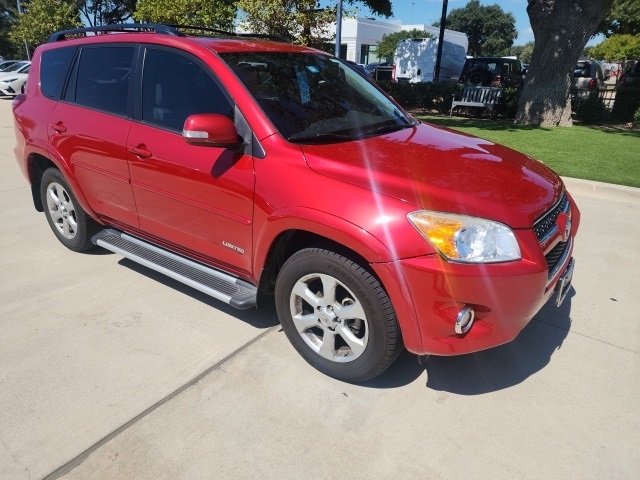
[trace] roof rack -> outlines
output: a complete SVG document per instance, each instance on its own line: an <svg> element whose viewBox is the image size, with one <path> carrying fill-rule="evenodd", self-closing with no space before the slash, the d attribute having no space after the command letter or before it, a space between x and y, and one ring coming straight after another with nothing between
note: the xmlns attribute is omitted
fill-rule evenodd
<svg viewBox="0 0 640 480"><path fill-rule="evenodd" d="M73 29L56 32L49 38L48 43L52 43L70 38L84 37L89 33L93 33L96 35L114 33L139 32L144 32L155 33L178 36L184 36L183 33L170 26L158 24L151 24L141 23L139 24L127 24L105 25Z"/></svg>
<svg viewBox="0 0 640 480"><path fill-rule="evenodd" d="M225 36L236 37L249 38L253 38L266 39L286 43L293 43L288 39L278 36L266 34L244 33L236 33L223 30L206 27L183 25L175 25L166 25L167 27L171 27L176 29L193 30L213 33Z"/></svg>
<svg viewBox="0 0 640 480"><path fill-rule="evenodd" d="M186 36L186 34L180 30L192 30L212 33L223 36L267 39L280 42L291 43L291 41L284 38L272 35L263 34L235 33L217 29L205 27L184 25L170 25L143 23L137 24L132 23L128 24L103 25L91 27L79 28L56 32L49 38L48 43L53 43L71 38L85 37L90 33L97 35L115 33L132 33L136 32L161 34L177 36Z"/></svg>

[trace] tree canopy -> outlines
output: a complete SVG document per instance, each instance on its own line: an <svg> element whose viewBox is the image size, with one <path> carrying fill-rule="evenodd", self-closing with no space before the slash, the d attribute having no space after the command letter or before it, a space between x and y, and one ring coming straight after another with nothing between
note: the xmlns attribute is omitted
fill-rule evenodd
<svg viewBox="0 0 640 480"><path fill-rule="evenodd" d="M22 15L19 15L11 30L10 35L14 43L18 45L25 40L32 49L43 43L45 43L53 32L82 26L78 12L77 6L73 0L33 0L26 5L27 9Z"/></svg>
<svg viewBox="0 0 640 480"><path fill-rule="evenodd" d="M268 34L290 39L305 45L313 45L321 43L328 38L328 27L336 17L336 8L317 8L317 0L297 0L293 1L273 0L239 0L236 5L244 14L241 18L241 29L255 33Z"/></svg>
<svg viewBox="0 0 640 480"><path fill-rule="evenodd" d="M90 26L121 23L125 22L131 19L136 8L137 0L76 0L77 7L84 18L88 22Z"/></svg>
<svg viewBox="0 0 640 480"><path fill-rule="evenodd" d="M532 40L523 45L516 45L511 48L511 54L516 56L521 62L526 63L530 63L534 48L535 44Z"/></svg>
<svg viewBox="0 0 640 480"><path fill-rule="evenodd" d="M423 30L415 29L409 30L405 30L389 34L384 34L377 46L377 56L380 58L392 58L395 54L398 42L403 39L420 38L433 38L433 35Z"/></svg>
<svg viewBox="0 0 640 480"><path fill-rule="evenodd" d="M591 53L595 58L608 61L616 61L640 58L640 35L613 35L591 49Z"/></svg>
<svg viewBox="0 0 640 480"><path fill-rule="evenodd" d="M291 39L300 44L319 46L323 43L332 40L329 34L329 26L336 20L336 6L333 1L329 6L321 7L321 3L317 0L240 0L235 3L243 13L240 17L242 29L256 33L269 34ZM345 0L348 5L364 4L372 13L388 17L392 14L392 6L390 0Z"/></svg>
<svg viewBox="0 0 640 480"><path fill-rule="evenodd" d="M175 24L199 26L232 30L236 9L235 2L231 0L138 0L136 10L133 16L138 21L145 22Z"/></svg>
<svg viewBox="0 0 640 480"><path fill-rule="evenodd" d="M465 7L451 10L446 19L446 28L463 32L467 35L469 42L467 54L477 56L507 55L517 35L514 16L510 13L505 13L499 5L481 6L479 0L470 0Z"/></svg>
<svg viewBox="0 0 640 480"><path fill-rule="evenodd" d="M598 29L598 33L601 33L608 37L612 35L635 35L640 34L640 0L614 0L613 5L609 13L601 23Z"/></svg>

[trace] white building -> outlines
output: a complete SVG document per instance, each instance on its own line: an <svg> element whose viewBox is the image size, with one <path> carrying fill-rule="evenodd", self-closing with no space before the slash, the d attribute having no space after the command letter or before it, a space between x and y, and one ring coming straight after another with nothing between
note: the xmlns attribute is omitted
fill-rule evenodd
<svg viewBox="0 0 640 480"><path fill-rule="evenodd" d="M404 30L424 30L438 38L439 34L439 27L424 24L402 25L400 21L381 21L365 18L356 18L351 17L342 19L341 44L341 58L363 64L386 60L377 58L375 52L376 46L385 34L395 33ZM444 39L463 45L466 51L468 47L468 41L465 33L445 29ZM335 23L328 28L330 33L335 35L336 29Z"/></svg>

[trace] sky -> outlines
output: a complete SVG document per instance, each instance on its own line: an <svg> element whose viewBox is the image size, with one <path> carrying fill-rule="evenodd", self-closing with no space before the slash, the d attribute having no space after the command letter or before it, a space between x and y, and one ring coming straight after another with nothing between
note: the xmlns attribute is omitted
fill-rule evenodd
<svg viewBox="0 0 640 480"><path fill-rule="evenodd" d="M432 24L441 19L443 0L391 0L394 14L392 20L399 20L404 24ZM518 35L513 45L522 45L534 39L526 9L528 0L480 0L481 5L499 5L505 12L513 14L516 20L516 30ZM458 8L462 8L467 5L468 0L448 0L448 11ZM359 16L371 16L368 8L360 6ZM602 41L602 36L590 40L586 45L593 45ZM379 20L384 21L386 18L380 17Z"/></svg>

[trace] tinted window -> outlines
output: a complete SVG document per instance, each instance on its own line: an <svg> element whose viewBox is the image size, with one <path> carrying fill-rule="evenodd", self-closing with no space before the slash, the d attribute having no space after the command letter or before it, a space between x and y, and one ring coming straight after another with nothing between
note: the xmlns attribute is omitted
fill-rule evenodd
<svg viewBox="0 0 640 480"><path fill-rule="evenodd" d="M187 117L194 114L203 113L210 113L221 114L233 119L233 107L216 82L204 68L193 60L183 55L165 50L155 49L148 49L145 56L143 79L143 92L142 121L181 132Z"/></svg>
<svg viewBox="0 0 640 480"><path fill-rule="evenodd" d="M134 51L134 47L107 46L109 47L86 48L82 50L77 73L75 96L75 102L81 105L103 111L120 115L126 115L130 72Z"/></svg>
<svg viewBox="0 0 640 480"><path fill-rule="evenodd" d="M41 63L41 89L43 94L48 97L56 100L60 98L68 70L76 50L76 47L65 47L43 52Z"/></svg>

